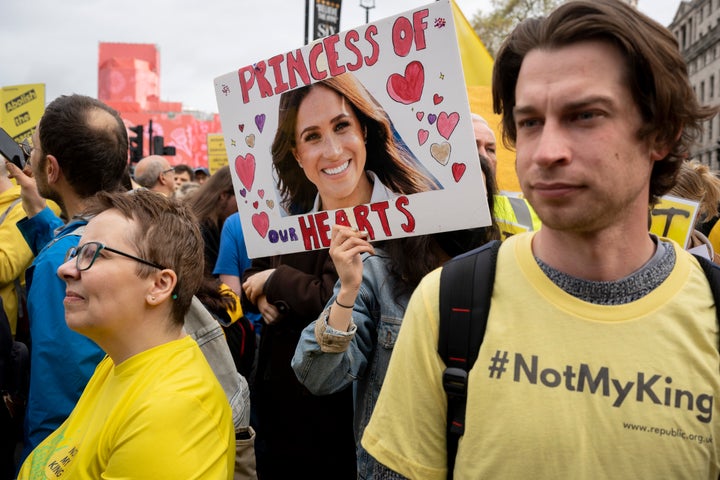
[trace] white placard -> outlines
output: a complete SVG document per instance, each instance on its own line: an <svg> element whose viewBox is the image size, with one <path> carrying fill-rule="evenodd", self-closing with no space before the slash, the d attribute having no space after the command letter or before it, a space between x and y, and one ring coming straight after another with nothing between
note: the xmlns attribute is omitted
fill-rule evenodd
<svg viewBox="0 0 720 480"><path fill-rule="evenodd" d="M331 225L341 223L368 231L370 240L380 240L490 225L485 189L472 130L469 108L450 3L444 0L319 40L309 45L250 64L215 79L215 90L248 253L253 258L329 247ZM312 206L298 207L292 195L284 200L277 185L282 175L284 184L304 182L312 176L298 177L304 172L278 174L271 151L273 143L294 142L299 136L278 133L281 100L329 78L356 85L360 93L383 112L389 121L394 143L408 152L402 163L410 167L415 184L424 185L417 193L407 193L389 186L398 184L384 179L402 177L392 162L370 153L370 144L377 143L374 126L356 115L365 130L368 149L364 167L373 171L389 195L375 195L368 203L331 210L313 211ZM334 168L313 173L324 178L309 185L317 191L315 185L329 178L328 170L338 171ZM353 156L348 165L361 165ZM325 142L329 135L324 135L316 142Z"/></svg>

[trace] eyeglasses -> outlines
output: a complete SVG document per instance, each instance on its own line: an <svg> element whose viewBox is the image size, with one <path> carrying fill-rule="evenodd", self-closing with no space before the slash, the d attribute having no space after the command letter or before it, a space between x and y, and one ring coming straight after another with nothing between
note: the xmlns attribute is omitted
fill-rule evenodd
<svg viewBox="0 0 720 480"><path fill-rule="evenodd" d="M168 169L161 172L161 175L165 175L171 172L175 173L174 172L174 167L172 167Z"/></svg>
<svg viewBox="0 0 720 480"><path fill-rule="evenodd" d="M29 142L27 138L26 137L23 141L18 144L20 147L22 151L25 158L25 162L28 166L30 163L30 158L34 149L34 148Z"/></svg>
<svg viewBox="0 0 720 480"><path fill-rule="evenodd" d="M91 268L100 253L103 249L134 260L144 264L150 266L160 269L165 269L166 267L140 258L106 246L100 242L89 242L77 247L72 247L67 251L64 262L66 262L74 258L76 259L76 267L78 271L85 271Z"/></svg>

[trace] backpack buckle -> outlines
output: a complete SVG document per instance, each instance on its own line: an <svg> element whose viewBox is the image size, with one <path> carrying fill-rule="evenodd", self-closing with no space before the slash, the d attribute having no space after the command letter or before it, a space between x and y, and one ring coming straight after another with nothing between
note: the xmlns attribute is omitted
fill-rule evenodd
<svg viewBox="0 0 720 480"><path fill-rule="evenodd" d="M468 380L468 372L462 369L453 367L448 367L443 373L443 386L448 396L453 397L466 397Z"/></svg>

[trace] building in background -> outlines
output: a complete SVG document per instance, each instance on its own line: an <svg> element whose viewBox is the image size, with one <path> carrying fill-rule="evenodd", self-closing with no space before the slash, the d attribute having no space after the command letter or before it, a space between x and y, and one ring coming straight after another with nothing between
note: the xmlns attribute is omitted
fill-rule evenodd
<svg viewBox="0 0 720 480"><path fill-rule="evenodd" d="M720 99L720 0L693 0L681 2L669 28L675 36L688 66L689 76L697 97L702 104L719 105ZM692 152L693 157L699 161L710 166L714 170L720 170L720 119L716 116L706 123L703 135Z"/></svg>
<svg viewBox="0 0 720 480"><path fill-rule="evenodd" d="M160 99L160 57L156 44L108 43L100 43L99 48L98 77L98 99L115 108L124 120L129 130L129 138L137 137L137 132L129 129L142 125L143 157L152 153L162 154L156 149L158 137L162 137L163 145L174 147L176 154L167 157L171 165L186 164L192 167L208 167L208 135L222 132L218 113L205 113L194 111L183 111L181 102L167 102ZM148 129L152 120L152 132Z"/></svg>

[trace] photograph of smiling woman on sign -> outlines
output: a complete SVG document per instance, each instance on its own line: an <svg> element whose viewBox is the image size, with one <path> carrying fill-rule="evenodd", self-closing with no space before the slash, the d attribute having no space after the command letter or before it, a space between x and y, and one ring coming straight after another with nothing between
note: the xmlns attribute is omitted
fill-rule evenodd
<svg viewBox="0 0 720 480"><path fill-rule="evenodd" d="M330 248L332 226L338 224L367 232L369 242L488 226L491 222L475 142L450 2L444 0L317 40L308 45L247 64L213 80L249 258L265 257Z"/></svg>
<svg viewBox="0 0 720 480"><path fill-rule="evenodd" d="M278 128L272 146L272 158L278 177L278 187L282 196L282 205L291 215L352 207L357 205L391 199L398 194L410 194L442 188L438 182L427 175L421 165L398 138L385 112L351 73L346 73L314 84L283 93L280 99Z"/></svg>

